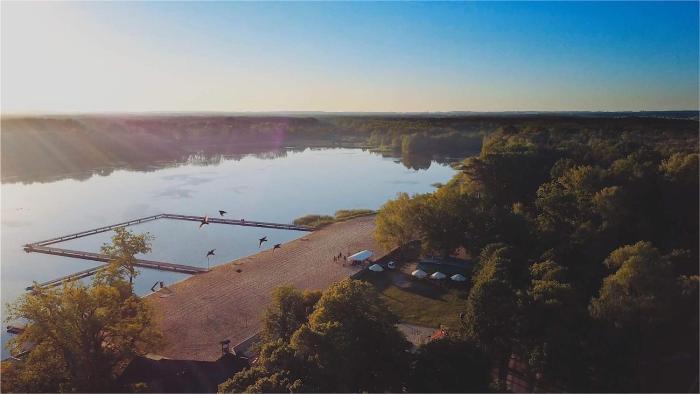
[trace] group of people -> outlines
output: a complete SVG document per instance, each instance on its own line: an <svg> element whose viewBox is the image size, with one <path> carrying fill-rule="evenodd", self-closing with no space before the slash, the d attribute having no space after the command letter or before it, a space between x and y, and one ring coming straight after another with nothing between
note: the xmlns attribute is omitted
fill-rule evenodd
<svg viewBox="0 0 700 394"><path fill-rule="evenodd" d="M346 262L347 264L347 256L343 255L341 251L339 254L333 257L333 261L336 262L340 261L342 259L345 265Z"/></svg>

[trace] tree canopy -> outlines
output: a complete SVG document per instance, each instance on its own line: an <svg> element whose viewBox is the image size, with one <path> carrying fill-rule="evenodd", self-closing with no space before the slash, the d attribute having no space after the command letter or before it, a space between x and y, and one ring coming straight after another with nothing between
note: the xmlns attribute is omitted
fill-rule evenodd
<svg viewBox="0 0 700 394"><path fill-rule="evenodd" d="M294 320L298 322L305 320L295 331L289 340L266 333L257 364L252 368L239 372L218 388L224 392L293 391L336 392L376 392L401 390L405 382L409 363L408 352L409 344L395 326L396 319L382 302L374 288L366 282L347 279L330 286L317 301L307 319ZM292 313L299 306L289 302L279 302L281 294L295 293L293 289L284 288L276 290L275 301L266 314L263 323L263 327L277 327L278 315Z"/></svg>
<svg viewBox="0 0 700 394"><path fill-rule="evenodd" d="M464 160L457 175L435 192L411 197L404 195L386 203L378 215L377 239L391 246L401 245L405 234L421 242L424 252L450 254L461 248L469 252L476 263L463 321L465 335L487 354L494 367L504 367L511 354L526 362L532 387L555 387L569 391L685 390L697 381L698 307L691 295L697 295L698 262L698 131L674 129L660 122L625 126L542 123L514 124L497 129L485 138L480 155ZM677 360L695 360L684 364Z"/></svg>
<svg viewBox="0 0 700 394"><path fill-rule="evenodd" d="M150 308L144 301L133 294L132 286L128 280L129 270L122 264L131 260L136 253L149 249L149 237L124 230L117 232L109 249L118 258L88 286L75 281L67 282L60 288L37 288L25 294L9 307L8 320L21 320L27 323L23 332L11 340L10 346L17 348L30 348L30 352L20 360L3 364L2 389L8 392L60 392L67 391L88 392L121 391L115 384L116 377L133 357L156 350L161 343L161 335L153 328Z"/></svg>

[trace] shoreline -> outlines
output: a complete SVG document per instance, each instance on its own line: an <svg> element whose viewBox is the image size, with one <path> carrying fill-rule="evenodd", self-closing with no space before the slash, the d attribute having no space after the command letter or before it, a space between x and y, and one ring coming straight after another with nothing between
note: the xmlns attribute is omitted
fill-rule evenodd
<svg viewBox="0 0 700 394"><path fill-rule="evenodd" d="M333 283L355 274L362 269L358 266L344 266L339 262L333 262L333 256L340 252L348 255L367 248L377 253L375 259L381 258L385 254L373 239L375 215L335 223L291 241L274 251L269 249L213 267L210 272L196 275L170 285L171 295L162 298L157 292L143 296L154 310L154 322L163 334L166 344L157 354L166 358L208 361L216 360L221 354L220 341L229 340L236 345L259 332L261 318L271 299L271 293L274 288L284 285L292 285L301 289L322 290Z"/></svg>

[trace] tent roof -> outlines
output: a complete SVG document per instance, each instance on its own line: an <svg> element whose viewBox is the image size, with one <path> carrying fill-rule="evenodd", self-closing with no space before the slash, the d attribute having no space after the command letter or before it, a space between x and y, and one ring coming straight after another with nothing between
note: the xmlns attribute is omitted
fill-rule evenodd
<svg viewBox="0 0 700 394"><path fill-rule="evenodd" d="M460 281L458 282L466 281L467 278L464 276L460 274L454 274L456 275L452 275L451 278L454 281Z"/></svg>
<svg viewBox="0 0 700 394"><path fill-rule="evenodd" d="M372 271L376 272L380 272L384 271L384 269L381 265L375 264L374 264L369 267L369 269Z"/></svg>
<svg viewBox="0 0 700 394"><path fill-rule="evenodd" d="M438 272L433 273L430 277L434 279L442 279L446 278L446 275L443 273L438 271Z"/></svg>
<svg viewBox="0 0 700 394"><path fill-rule="evenodd" d="M373 252L369 250L364 250L359 252L358 252L348 257L348 260L362 261L366 260L372 256Z"/></svg>

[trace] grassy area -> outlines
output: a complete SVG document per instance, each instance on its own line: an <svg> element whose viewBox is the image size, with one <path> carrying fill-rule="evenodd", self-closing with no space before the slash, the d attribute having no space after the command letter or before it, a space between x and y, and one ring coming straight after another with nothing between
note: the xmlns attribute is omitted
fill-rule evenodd
<svg viewBox="0 0 700 394"><path fill-rule="evenodd" d="M340 210L336 211L335 216L336 221L346 220L358 217L372 215L376 213L376 211L368 209L347 209L345 210Z"/></svg>
<svg viewBox="0 0 700 394"><path fill-rule="evenodd" d="M311 214L298 218L292 222L296 225L303 225L318 228L337 222L351 219L363 216L372 215L377 212L369 209L348 209L346 210L342 210L336 211L335 216Z"/></svg>
<svg viewBox="0 0 700 394"><path fill-rule="evenodd" d="M459 313L465 310L468 285L457 285L448 283L438 284L432 283L425 280L416 280L403 273L387 272L380 273L366 272L359 278L373 284L377 289L392 312L399 316L401 322L438 328L441 324L451 328L456 328L460 326ZM397 282L401 283L400 287Z"/></svg>
<svg viewBox="0 0 700 394"><path fill-rule="evenodd" d="M302 217L298 218L293 221L293 224L298 225L308 226L318 228L322 227L335 222L335 218L332 216L311 214L313 215L306 215Z"/></svg>

